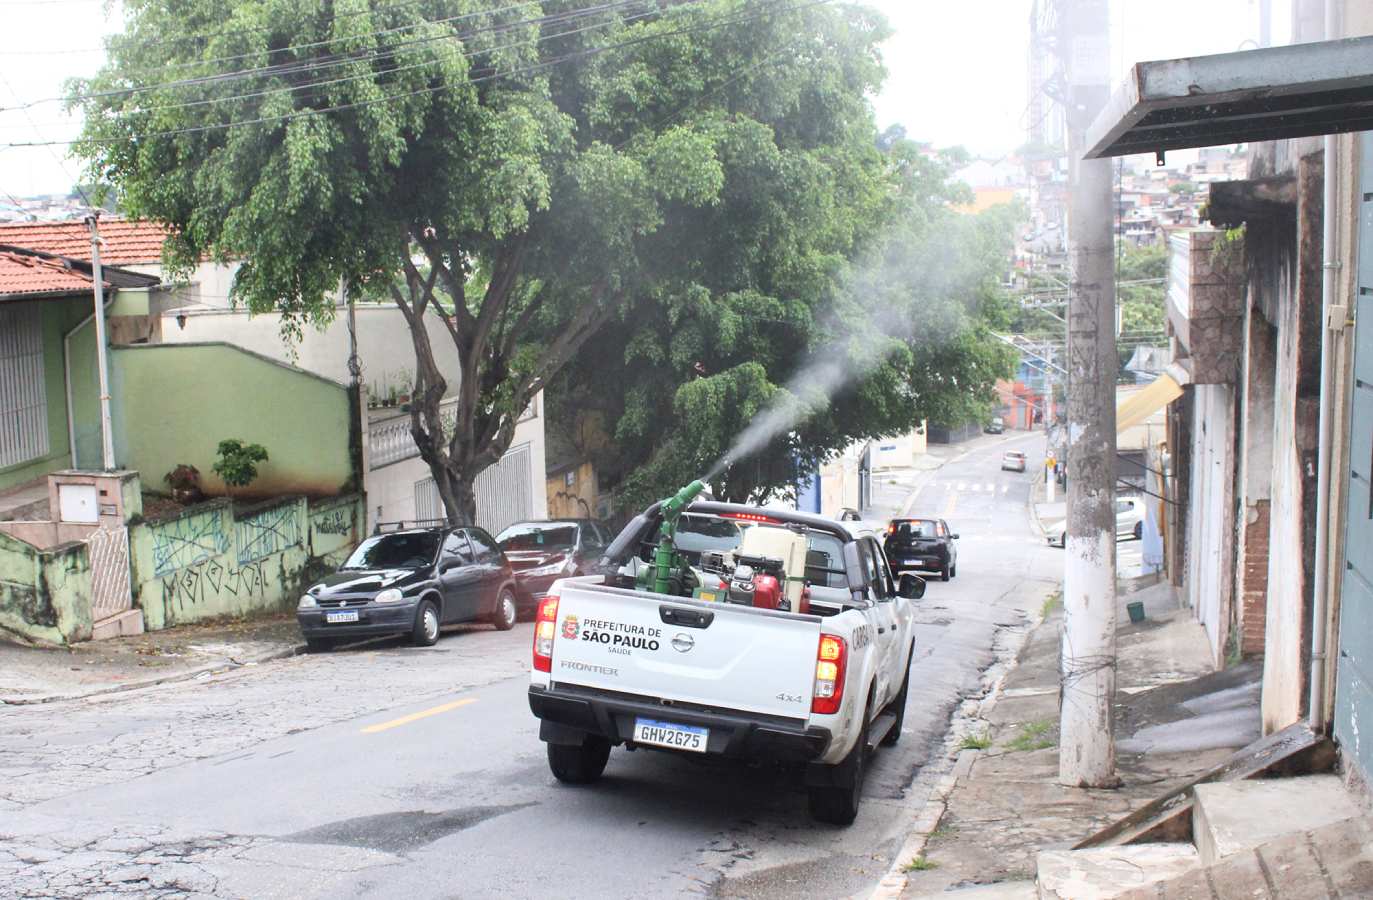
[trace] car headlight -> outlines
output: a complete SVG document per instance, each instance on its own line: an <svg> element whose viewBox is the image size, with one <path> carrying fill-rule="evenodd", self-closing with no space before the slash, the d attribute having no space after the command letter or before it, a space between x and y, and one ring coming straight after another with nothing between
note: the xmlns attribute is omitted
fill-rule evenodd
<svg viewBox="0 0 1373 900"><path fill-rule="evenodd" d="M402 590L393 588L379 592L372 600L377 603L391 603L400 602L403 598Z"/></svg>
<svg viewBox="0 0 1373 900"><path fill-rule="evenodd" d="M298 604L298 609L309 609L316 608L318 604L314 596L307 594L300 597Z"/></svg>

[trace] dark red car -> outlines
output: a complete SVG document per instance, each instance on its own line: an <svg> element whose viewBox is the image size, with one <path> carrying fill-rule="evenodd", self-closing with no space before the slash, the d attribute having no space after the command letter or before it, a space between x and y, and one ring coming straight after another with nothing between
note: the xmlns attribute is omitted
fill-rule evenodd
<svg viewBox="0 0 1373 900"><path fill-rule="evenodd" d="M588 573L600 558L611 537L600 523L582 519L519 522L511 525L497 535L496 540L508 559L516 577L520 609L531 611L537 601L557 579Z"/></svg>

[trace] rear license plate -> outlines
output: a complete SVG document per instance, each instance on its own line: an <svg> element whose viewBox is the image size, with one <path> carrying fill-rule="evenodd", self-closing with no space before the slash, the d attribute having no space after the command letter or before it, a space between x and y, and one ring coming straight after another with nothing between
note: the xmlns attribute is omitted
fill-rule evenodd
<svg viewBox="0 0 1373 900"><path fill-rule="evenodd" d="M330 612L326 613L326 622L330 624L359 622L359 612L355 610L351 611L346 611Z"/></svg>
<svg viewBox="0 0 1373 900"><path fill-rule="evenodd" d="M703 727L683 725L642 718L637 718L634 730L634 739L637 743L705 753L707 749L708 729Z"/></svg>

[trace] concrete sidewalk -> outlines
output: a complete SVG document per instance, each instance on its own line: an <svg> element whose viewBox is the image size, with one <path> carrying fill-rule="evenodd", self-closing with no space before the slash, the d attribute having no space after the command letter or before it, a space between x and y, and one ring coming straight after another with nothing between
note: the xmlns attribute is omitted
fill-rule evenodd
<svg viewBox="0 0 1373 900"><path fill-rule="evenodd" d="M1213 674L1209 646L1191 611L1180 606L1166 582L1130 593L1138 584L1121 586L1120 606L1117 731L1119 790L1075 790L1058 784L1059 636L1063 612L1056 604L1046 604L1045 617L1026 642L1016 666L968 722L954 724L965 735L955 766L903 849L896 868L875 896L917 897L1001 884L1007 896L1031 896L1038 851L1067 847L1198 774L1259 735L1257 704L1231 702L1256 687L1260 669L1250 664ZM1142 600L1147 616L1142 623L1130 623L1124 604Z"/></svg>
<svg viewBox="0 0 1373 900"><path fill-rule="evenodd" d="M270 616L200 625L188 625L140 635L78 644L68 648L36 648L0 642L0 704L19 705L74 699L211 676L219 672L295 655L304 647L294 614L284 613Z"/></svg>

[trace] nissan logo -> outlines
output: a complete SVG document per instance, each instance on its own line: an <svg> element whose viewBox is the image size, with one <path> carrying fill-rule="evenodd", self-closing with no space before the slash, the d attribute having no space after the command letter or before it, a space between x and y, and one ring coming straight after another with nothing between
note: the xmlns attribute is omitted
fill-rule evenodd
<svg viewBox="0 0 1373 900"><path fill-rule="evenodd" d="M691 650L694 646L694 639L689 635L682 633L675 636L671 642L674 649L681 653L685 653Z"/></svg>

